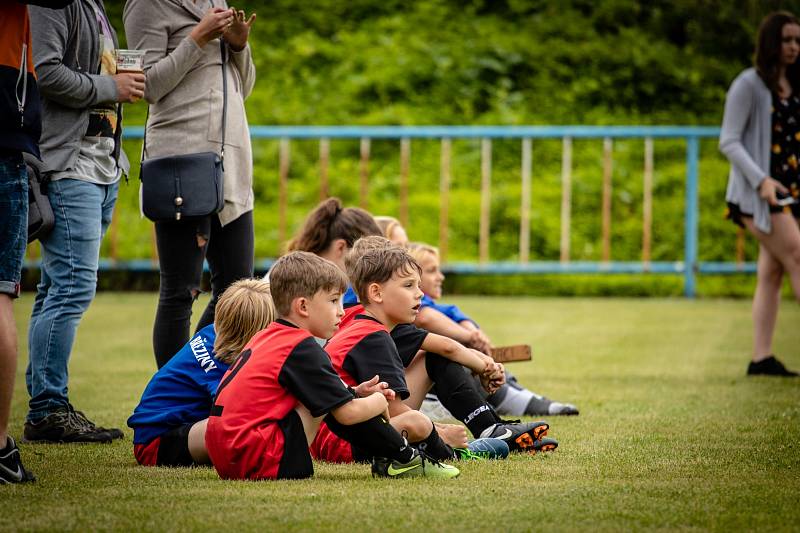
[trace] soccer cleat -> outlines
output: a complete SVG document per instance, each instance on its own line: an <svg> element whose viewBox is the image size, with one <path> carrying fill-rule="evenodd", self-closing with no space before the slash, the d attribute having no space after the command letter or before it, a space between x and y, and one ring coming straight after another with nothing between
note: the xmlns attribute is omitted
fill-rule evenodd
<svg viewBox="0 0 800 533"><path fill-rule="evenodd" d="M442 463L428 456L423 452L419 452L415 451L414 456L408 463L401 463L381 458L377 458L373 461L372 468L372 473L373 477L386 477L391 478L414 477L425 477L446 479L458 477L460 472L456 467Z"/></svg>
<svg viewBox="0 0 800 533"><path fill-rule="evenodd" d="M798 373L787 369L776 357L772 355L756 363L751 361L748 366L747 375L761 375L787 377L797 377Z"/></svg>
<svg viewBox="0 0 800 533"><path fill-rule="evenodd" d="M544 437L534 442L533 448L528 449L529 452L533 454L541 452L546 452L555 450L558 446L558 442L554 439L549 437Z"/></svg>
<svg viewBox="0 0 800 533"><path fill-rule="evenodd" d="M116 437L108 430L96 426L83 416L74 410L71 406L58 409L39 421L35 422L27 421L24 427L23 442L48 442L63 443L82 442L105 443L110 442Z"/></svg>
<svg viewBox="0 0 800 533"><path fill-rule="evenodd" d="M535 442L545 436L550 426L545 421L529 422L516 421L503 421L487 428L480 434L479 438L497 438L505 441L511 452L522 451L529 451L535 446Z"/></svg>
<svg viewBox="0 0 800 533"><path fill-rule="evenodd" d="M509 447L503 440L491 438L483 438L474 440L468 444L468 448L457 448L453 450L456 454L456 459L463 460L505 459L509 453Z"/></svg>
<svg viewBox="0 0 800 533"><path fill-rule="evenodd" d="M32 482L36 480L35 476L30 472L26 470L21 461L20 453L15 441L11 436L7 436L7 445L0 452L0 485L7 484Z"/></svg>

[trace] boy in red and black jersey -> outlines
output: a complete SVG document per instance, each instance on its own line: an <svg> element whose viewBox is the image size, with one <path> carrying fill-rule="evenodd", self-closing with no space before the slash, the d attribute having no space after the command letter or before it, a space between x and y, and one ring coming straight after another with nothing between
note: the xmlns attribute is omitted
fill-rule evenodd
<svg viewBox="0 0 800 533"><path fill-rule="evenodd" d="M400 397L389 402L390 414L395 417L409 410L418 408L427 392L435 384L444 405L478 437L499 438L507 443L510 449L536 451L558 445L551 439L542 440L549 426L543 422L524 423L502 421L476 390L474 382L463 369L469 368L481 376L483 384L490 392L502 383L502 367L476 351L447 345L455 341L430 334L411 325L418 311L422 293L419 288L419 266L403 249L376 246L348 265L348 273L363 306L363 315L352 311L352 319L326 346L336 370L346 380L358 381L377 372ZM432 343L442 355L428 351L417 355L418 348L428 348Z"/></svg>
<svg viewBox="0 0 800 533"><path fill-rule="evenodd" d="M313 337L329 338L334 332L343 313L339 299L346 286L346 279L335 265L310 253L294 252L278 260L270 271L271 292L279 319L254 337L220 383L206 431L206 445L210 457L220 477L231 479L309 478L314 471L308 447L316 434L322 416L330 413L326 421L339 437L352 443L370 457L381 458L373 466L373 473L380 475L424 475L442 477L456 477L458 469L428 461L415 450L388 423L387 398L394 394L376 380L348 389L332 368L329 358Z"/></svg>

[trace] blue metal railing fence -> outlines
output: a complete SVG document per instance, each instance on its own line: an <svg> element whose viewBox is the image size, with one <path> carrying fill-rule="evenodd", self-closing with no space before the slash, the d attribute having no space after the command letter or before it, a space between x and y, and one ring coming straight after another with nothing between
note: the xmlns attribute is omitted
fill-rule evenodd
<svg viewBox="0 0 800 533"><path fill-rule="evenodd" d="M521 262L488 262L488 250L478 263L448 263L447 268L450 272L503 274L514 273L650 273L682 275L684 279L684 295L692 298L696 292L696 278L698 274L726 274L738 272L752 273L756 269L754 263L698 262L698 176L701 139L718 137L720 128L696 126L250 126L252 139L281 139L283 148L288 151L288 142L293 139L318 139L327 146L329 139L362 139L361 156L369 158L369 139L396 139L406 143L411 139L441 139L449 157L449 139L482 139L486 143L491 157L491 139L563 139L571 162L571 139L625 139L640 138L651 143L653 139L681 139L686 141L685 210L684 256L682 260L655 262L649 261L649 251L642 262L604 261L569 261L568 250L562 250L562 261L527 261L527 252L521 254ZM128 127L125 132L126 138L142 138L143 127ZM481 165L485 183L490 184L491 162L485 167ZM144 268L141 260L127 263L133 269ZM488 233L488 227L482 227L481 234ZM526 235L521 234L521 242L527 242ZM564 175L569 180L570 172L567 168ZM446 219L443 237L446 245ZM569 205L569 195L563 201ZM259 266L267 267L268 260Z"/></svg>

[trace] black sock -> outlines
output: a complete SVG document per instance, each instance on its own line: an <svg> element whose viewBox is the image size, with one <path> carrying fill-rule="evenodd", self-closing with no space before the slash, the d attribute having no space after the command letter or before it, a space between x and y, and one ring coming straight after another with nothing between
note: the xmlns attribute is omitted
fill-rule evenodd
<svg viewBox="0 0 800 533"><path fill-rule="evenodd" d="M424 451L428 455L438 460L446 460L454 458L454 452L452 448L444 442L438 434L434 426L429 436L417 444L419 449Z"/></svg>
<svg viewBox="0 0 800 533"><path fill-rule="evenodd" d="M341 438L351 443L354 449L359 451L359 455L366 458L381 457L396 460L403 463L410 461L414 455L414 450L402 436L387 422L381 417L375 417L367 421L351 425L343 425L331 415L327 415L325 421L331 431Z"/></svg>
<svg viewBox="0 0 800 533"><path fill-rule="evenodd" d="M463 366L436 354L428 352L425 356L426 360L426 369L429 377L436 385L439 400L453 415L467 426L473 435L477 437L487 428L499 422L499 418L489 404L484 401L475 386L473 379L463 370Z"/></svg>

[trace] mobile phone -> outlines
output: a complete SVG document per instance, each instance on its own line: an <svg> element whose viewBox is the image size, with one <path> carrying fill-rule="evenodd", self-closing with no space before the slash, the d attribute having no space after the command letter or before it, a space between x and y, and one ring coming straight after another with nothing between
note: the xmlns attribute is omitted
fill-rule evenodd
<svg viewBox="0 0 800 533"><path fill-rule="evenodd" d="M792 196L787 196L789 197L779 198L777 200L777 205L780 206L787 206L792 205L797 203L797 200Z"/></svg>

